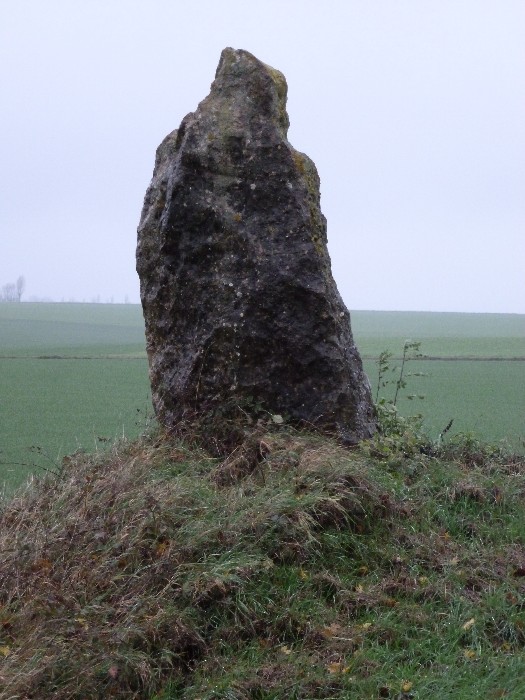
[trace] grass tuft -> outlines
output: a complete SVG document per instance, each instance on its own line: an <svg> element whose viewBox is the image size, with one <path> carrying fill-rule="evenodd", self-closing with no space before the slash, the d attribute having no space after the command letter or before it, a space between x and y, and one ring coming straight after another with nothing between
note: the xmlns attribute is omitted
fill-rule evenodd
<svg viewBox="0 0 525 700"><path fill-rule="evenodd" d="M59 478L40 479L0 508L0 699L153 698L157 700L242 700L328 698L460 698L522 698L525 669L525 461L466 438L437 447L420 438L410 425L349 451L327 438L280 427L270 430L259 424L224 454L203 449L199 436L154 436L119 445L103 456L75 455L65 460Z"/></svg>

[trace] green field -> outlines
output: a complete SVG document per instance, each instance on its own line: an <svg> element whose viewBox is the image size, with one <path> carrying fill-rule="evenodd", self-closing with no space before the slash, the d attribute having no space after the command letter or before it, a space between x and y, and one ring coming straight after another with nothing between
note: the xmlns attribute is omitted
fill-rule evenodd
<svg viewBox="0 0 525 700"><path fill-rule="evenodd" d="M94 451L123 436L131 438L141 433L151 413L150 394L145 351L144 330L140 306L134 305L0 303L0 485L6 485L8 490L24 481L29 474L46 469L55 469L64 455L80 449Z"/></svg>
<svg viewBox="0 0 525 700"><path fill-rule="evenodd" d="M452 434L459 432L472 432L479 438L490 441L506 440L513 449L523 450L525 434L525 316L514 314L486 314L353 311L352 316L353 332L375 395L378 375L377 356L383 349L393 352L398 359L391 361L392 366L399 366L399 360L405 340L410 339L421 342L421 352L426 358L408 363L408 372L426 374L422 377L413 377L398 401L400 412L404 415L423 414L424 428L435 439L450 420L454 420ZM405 397L412 394L423 394L425 399L410 401ZM391 398L394 390L392 386L382 391L385 398Z"/></svg>
<svg viewBox="0 0 525 700"><path fill-rule="evenodd" d="M142 315L139 305L3 303L0 307L0 482L10 489L24 481L29 474L44 469L55 469L63 455L79 449L93 451L122 436L132 438L142 431L151 413ZM522 448L525 429L525 315L515 315L353 311L352 318L354 334L375 394L377 371L375 359L385 348L399 355L406 339L422 341L421 352L434 358L410 362L408 369L429 375L411 379L405 394L425 394L425 400L410 402L403 395L398 403L402 414L423 413L428 433L435 438L451 418L455 420L450 433L470 431L490 441L506 439L514 448Z"/></svg>

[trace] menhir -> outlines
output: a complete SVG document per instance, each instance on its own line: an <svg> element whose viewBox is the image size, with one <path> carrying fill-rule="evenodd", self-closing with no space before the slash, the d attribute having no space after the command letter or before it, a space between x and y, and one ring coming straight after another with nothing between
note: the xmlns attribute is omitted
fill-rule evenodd
<svg viewBox="0 0 525 700"><path fill-rule="evenodd" d="M327 246L326 221L320 210L320 182L314 163L287 141L288 117L286 110L287 85L283 75L243 50L224 49L209 95L182 122L179 129L168 135L157 150L153 179L147 191L138 232L137 269L140 278L154 408L160 423L172 429L180 420L238 405L248 412L256 404L272 414L282 414L289 422L337 434L349 444L372 435L377 427L369 384L352 337L349 315L333 280Z"/></svg>

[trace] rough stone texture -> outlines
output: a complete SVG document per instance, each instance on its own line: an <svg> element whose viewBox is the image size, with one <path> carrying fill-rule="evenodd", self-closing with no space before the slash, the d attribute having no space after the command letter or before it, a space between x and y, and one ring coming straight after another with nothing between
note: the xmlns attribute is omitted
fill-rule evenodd
<svg viewBox="0 0 525 700"><path fill-rule="evenodd" d="M147 191L138 232L137 269L140 277L154 407L159 421L169 428L183 418L211 411L232 401L248 407L259 402L268 412L336 432L350 443L372 435L376 426L369 384L351 334L350 317L333 280L327 247L326 222L320 210L319 178L314 163L288 143L287 86L284 76L246 51L224 49L210 93L158 147L152 183Z"/></svg>

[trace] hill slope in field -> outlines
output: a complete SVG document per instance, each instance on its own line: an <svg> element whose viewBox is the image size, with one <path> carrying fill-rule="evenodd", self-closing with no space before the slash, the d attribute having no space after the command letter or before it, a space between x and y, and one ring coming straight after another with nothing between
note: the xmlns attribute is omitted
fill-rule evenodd
<svg viewBox="0 0 525 700"><path fill-rule="evenodd" d="M245 440L229 455L217 458L198 446L199 434L178 439L153 436L115 448L103 457L76 456L65 461L59 478L36 483L0 510L0 698L74 699L119 697L189 700L308 699L315 698L476 700L481 697L522 700L525 671L525 461L469 440L437 446L418 436L409 422L393 420L388 431L355 449L347 450L327 438L264 426L245 432Z"/></svg>
<svg viewBox="0 0 525 700"><path fill-rule="evenodd" d="M145 358L144 324L140 305L122 304L38 303L0 304L0 358L69 358L73 357L88 358L110 357L115 358Z"/></svg>
<svg viewBox="0 0 525 700"><path fill-rule="evenodd" d="M0 304L0 356L33 357L42 355L75 356L145 357L144 322L140 305L128 304L41 303L5 304ZM491 314L419 312L365 311L353 310L351 316L353 333L363 357L377 358L382 350L391 350L399 354L406 338L422 341L425 354L431 356L458 357L496 357L502 359L517 357L525 360L525 316L517 314Z"/></svg>

